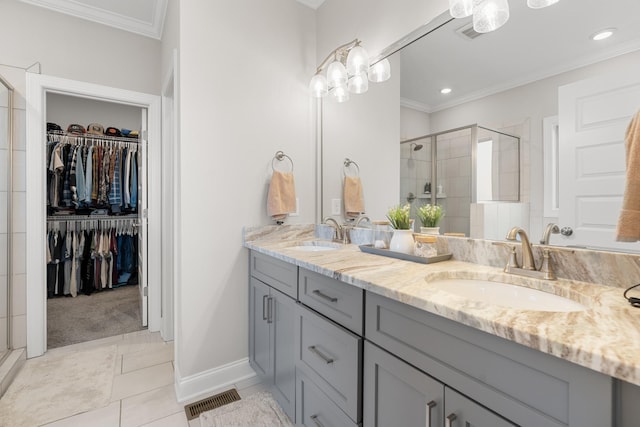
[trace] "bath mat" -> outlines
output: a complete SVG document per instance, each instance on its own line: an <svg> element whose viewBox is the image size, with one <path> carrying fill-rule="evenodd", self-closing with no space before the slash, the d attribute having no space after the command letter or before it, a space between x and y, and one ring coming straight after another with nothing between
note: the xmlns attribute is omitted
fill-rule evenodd
<svg viewBox="0 0 640 427"><path fill-rule="evenodd" d="M117 346L111 345L83 351L62 351L27 360L0 401L0 427L29 426L39 426L56 420L103 407L109 404L117 354Z"/></svg>
<svg viewBox="0 0 640 427"><path fill-rule="evenodd" d="M251 395L240 400L201 414L199 419L202 427L245 427L249 426L256 427L293 427L292 423L269 392L262 391Z"/></svg>

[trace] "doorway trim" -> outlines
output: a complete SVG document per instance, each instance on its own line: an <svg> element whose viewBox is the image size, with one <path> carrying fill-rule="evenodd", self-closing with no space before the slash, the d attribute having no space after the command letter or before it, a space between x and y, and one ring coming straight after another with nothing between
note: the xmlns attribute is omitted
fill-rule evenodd
<svg viewBox="0 0 640 427"><path fill-rule="evenodd" d="M26 184L27 188L26 203L27 234L26 239L26 259L27 277L26 281L27 311L26 315L27 329L27 358L43 355L47 349L46 282L46 208L44 201L46 196L46 175L45 171L46 151L44 142L46 138L46 93L55 93L133 106L147 109L148 117L148 184L148 210L147 214L148 228L148 252L147 275L149 287L148 294L148 331L156 331L160 329L161 257L159 239L161 232L161 191L160 187L161 167L161 102L159 96L39 74L26 73L26 99L27 103L26 120Z"/></svg>

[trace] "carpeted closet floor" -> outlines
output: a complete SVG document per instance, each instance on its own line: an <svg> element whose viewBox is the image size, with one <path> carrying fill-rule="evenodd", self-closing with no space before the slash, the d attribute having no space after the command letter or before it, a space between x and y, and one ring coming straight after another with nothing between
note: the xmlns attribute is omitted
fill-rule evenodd
<svg viewBox="0 0 640 427"><path fill-rule="evenodd" d="M51 298L47 300L47 348L50 349L131 332L142 330L140 299L138 286L131 285L98 292L88 296L82 294L74 298L68 297Z"/></svg>

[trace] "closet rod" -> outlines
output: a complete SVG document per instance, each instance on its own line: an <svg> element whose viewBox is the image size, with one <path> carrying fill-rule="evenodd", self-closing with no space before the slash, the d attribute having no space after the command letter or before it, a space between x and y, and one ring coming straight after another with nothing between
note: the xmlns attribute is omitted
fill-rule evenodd
<svg viewBox="0 0 640 427"><path fill-rule="evenodd" d="M61 132L49 131L46 135L62 138L66 137L67 138L77 140L79 139L88 141L105 141L122 142L136 144L140 144L140 139L138 138L119 137L106 135L100 135L86 134L82 135L74 134L70 134L65 132Z"/></svg>
<svg viewBox="0 0 640 427"><path fill-rule="evenodd" d="M138 214L130 214L132 215L107 216L75 215L47 216L47 222L66 221L83 221L88 220L92 221L117 220L134 220L138 219Z"/></svg>

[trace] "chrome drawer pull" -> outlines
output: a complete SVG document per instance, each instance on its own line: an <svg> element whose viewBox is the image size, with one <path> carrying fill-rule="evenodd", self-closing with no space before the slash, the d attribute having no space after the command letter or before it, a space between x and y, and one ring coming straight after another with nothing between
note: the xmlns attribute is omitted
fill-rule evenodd
<svg viewBox="0 0 640 427"><path fill-rule="evenodd" d="M454 422L457 418L455 414L453 413L452 413L446 417L446 427L452 427L453 425L453 420Z"/></svg>
<svg viewBox="0 0 640 427"><path fill-rule="evenodd" d="M267 310L265 308L266 299L270 297L269 296L267 293L267 295L263 295L263 320L267 320L268 316L267 315Z"/></svg>
<svg viewBox="0 0 640 427"><path fill-rule="evenodd" d="M316 295L330 302L335 303L338 301L338 298L329 296L316 289L311 292Z"/></svg>
<svg viewBox="0 0 640 427"><path fill-rule="evenodd" d="M268 311L267 318L267 322L268 324L273 323L273 297L271 296L269 296L267 300L267 313Z"/></svg>
<svg viewBox="0 0 640 427"><path fill-rule="evenodd" d="M436 406L436 402L432 400L433 401L428 402L427 405L427 427L431 427L432 425L431 421L432 419L432 409Z"/></svg>
<svg viewBox="0 0 640 427"><path fill-rule="evenodd" d="M317 427L324 427L322 423L318 420L318 415L314 415L316 414L312 415L311 414L310 418L314 423Z"/></svg>
<svg viewBox="0 0 640 427"><path fill-rule="evenodd" d="M310 346L309 345L308 350L315 354L323 360L328 364L332 364L334 362L334 358L330 358L325 355L316 348L316 346Z"/></svg>

